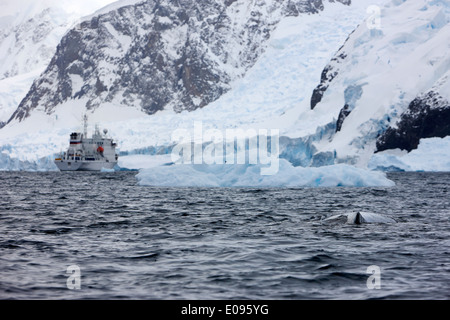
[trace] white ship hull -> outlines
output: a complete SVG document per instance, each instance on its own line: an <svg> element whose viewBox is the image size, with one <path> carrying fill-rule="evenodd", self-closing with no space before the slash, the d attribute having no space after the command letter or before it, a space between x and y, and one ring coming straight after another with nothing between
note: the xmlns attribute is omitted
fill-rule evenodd
<svg viewBox="0 0 450 320"><path fill-rule="evenodd" d="M55 161L56 166L58 167L60 171L100 171L103 169L113 169L117 162L95 161Z"/></svg>

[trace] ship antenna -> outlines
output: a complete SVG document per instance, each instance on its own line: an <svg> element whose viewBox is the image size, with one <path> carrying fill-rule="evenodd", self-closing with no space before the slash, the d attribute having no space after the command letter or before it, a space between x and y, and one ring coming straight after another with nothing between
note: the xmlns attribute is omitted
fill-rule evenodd
<svg viewBox="0 0 450 320"><path fill-rule="evenodd" d="M88 120L86 113L84 116L84 138L87 138L87 130L88 122L87 124Z"/></svg>

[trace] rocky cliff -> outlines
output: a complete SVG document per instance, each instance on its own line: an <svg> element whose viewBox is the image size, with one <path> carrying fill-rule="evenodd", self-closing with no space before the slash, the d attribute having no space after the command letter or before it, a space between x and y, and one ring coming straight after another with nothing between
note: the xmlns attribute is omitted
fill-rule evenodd
<svg viewBox="0 0 450 320"><path fill-rule="evenodd" d="M132 5L127 5L89 19L67 33L58 46L54 56L45 72L36 80L10 120L23 120L34 108L39 108L50 114L59 105L70 99L85 99L87 109L93 109L106 102L114 101L124 106L137 106L149 114L165 109L172 109L178 112L200 108L215 100L230 89L230 83L244 75L254 64L265 48L265 44L280 19L287 16L295 16L303 13L314 14L324 9L323 0L262 1L226 0L222 1L166 0L150 0ZM335 0L347 5L351 0Z"/></svg>

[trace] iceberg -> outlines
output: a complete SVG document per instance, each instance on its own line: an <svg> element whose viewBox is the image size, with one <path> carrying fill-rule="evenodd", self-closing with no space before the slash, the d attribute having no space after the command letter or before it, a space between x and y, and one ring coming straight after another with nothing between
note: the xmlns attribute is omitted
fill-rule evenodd
<svg viewBox="0 0 450 320"><path fill-rule="evenodd" d="M214 164L210 165L202 164L178 164L153 168L141 169L136 176L139 185L148 186L182 187L295 187L391 187L396 184L387 178L385 172L373 171L342 164L320 167L295 167L285 159L280 159L278 174L270 175L260 175L261 164Z"/></svg>
<svg viewBox="0 0 450 320"><path fill-rule="evenodd" d="M431 138L421 139L418 148L408 153L397 149L395 150L387 150L373 155L367 167L372 170L389 171L416 171L439 172L450 172L450 136L442 138Z"/></svg>

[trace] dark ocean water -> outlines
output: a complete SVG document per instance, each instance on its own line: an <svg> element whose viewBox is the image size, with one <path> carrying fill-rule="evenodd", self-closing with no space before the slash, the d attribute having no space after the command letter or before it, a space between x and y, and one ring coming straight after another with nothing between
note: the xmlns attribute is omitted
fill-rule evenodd
<svg viewBox="0 0 450 320"><path fill-rule="evenodd" d="M156 188L137 185L134 172L97 173L62 173L0 172L0 299L312 299L450 299L450 173L393 173L388 176L397 183L393 188L311 188L289 189L223 188ZM369 211L395 218L396 224L323 224L323 218L356 210ZM367 268L374 265L380 268L380 289L369 289ZM74 265L80 267L79 282L70 281L67 268ZM80 289L68 289L68 278L71 284L80 283Z"/></svg>

